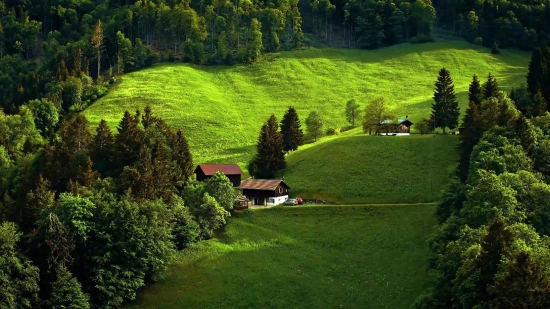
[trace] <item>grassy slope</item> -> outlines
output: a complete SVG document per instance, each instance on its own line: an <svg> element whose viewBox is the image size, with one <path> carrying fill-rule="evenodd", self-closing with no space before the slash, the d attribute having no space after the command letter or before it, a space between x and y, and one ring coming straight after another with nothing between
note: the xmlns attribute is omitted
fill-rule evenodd
<svg viewBox="0 0 550 309"><path fill-rule="evenodd" d="M363 203L415 203L432 202L437 199L458 159L455 148L459 136L425 135L415 135L400 137L370 136L359 133L355 130L339 137L327 138L315 144L307 144L287 158L288 167L285 171L285 180L291 187L292 195L307 198L327 199L334 202L358 204Z"/></svg>
<svg viewBox="0 0 550 309"><path fill-rule="evenodd" d="M336 207L278 208L253 211L249 215L241 214L242 218L232 218L223 236L196 244L180 253L166 278L142 291L135 302L130 303L127 307L136 309L173 308L409 308L428 280L425 268L428 251L426 240L435 222L432 214L434 209L433 205L413 206L362 207L350 206Z"/></svg>
<svg viewBox="0 0 550 309"><path fill-rule="evenodd" d="M196 164L213 162L238 163L244 168L254 152L254 146L261 124L273 113L280 119L288 105L296 106L303 123L308 113L313 110L320 111L325 118L326 127L346 127L343 111L346 101L354 97L363 106L371 99L378 96L386 96L400 118L408 115L413 122L428 116L434 84L439 69L444 66L451 71L462 109L465 105L467 88L473 74L477 74L484 79L489 71L493 73L505 89L524 82L528 60L528 54L503 49L500 56L491 55L488 49L458 41L417 45L405 44L374 51L335 49L308 49L281 53L269 60L250 66L224 67L204 67L181 64L164 64L126 75L108 95L87 109L85 113L92 123L98 123L103 117L114 128L126 109L133 111L150 103L155 113L167 120L169 124L182 128L188 137Z"/></svg>

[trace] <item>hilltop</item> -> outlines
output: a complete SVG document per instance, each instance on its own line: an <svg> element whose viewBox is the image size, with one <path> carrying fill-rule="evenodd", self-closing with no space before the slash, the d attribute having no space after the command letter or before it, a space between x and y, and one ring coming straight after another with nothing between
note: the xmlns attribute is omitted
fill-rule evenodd
<svg viewBox="0 0 550 309"><path fill-rule="evenodd" d="M460 41L420 44L404 44L373 51L311 48L268 55L264 61L250 66L217 66L211 67L174 63L159 64L151 68L124 75L108 94L83 112L94 125L104 118L114 129L124 110L134 111L150 104L154 112L175 127L182 128L189 140L195 163L238 163L244 168L254 152L254 146L261 125L273 112L279 120L290 104L296 107L303 122L310 111L317 110L325 117L325 128L345 127L344 107L347 100L354 98L364 107L367 102L377 96L385 96L399 117L407 115L414 122L429 115L433 92L433 85L439 69L444 66L451 71L462 110L466 104L467 87L474 73L483 79L490 72L497 78L503 89L508 90L513 86L524 82L529 58L527 53L504 49L500 55L492 55L488 49Z"/></svg>

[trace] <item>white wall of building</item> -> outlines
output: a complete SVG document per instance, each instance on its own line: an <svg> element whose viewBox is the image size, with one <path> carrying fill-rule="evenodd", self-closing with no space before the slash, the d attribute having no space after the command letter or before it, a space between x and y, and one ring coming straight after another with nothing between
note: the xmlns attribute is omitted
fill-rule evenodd
<svg viewBox="0 0 550 309"><path fill-rule="evenodd" d="M278 205L283 203L288 199L288 195L284 195L286 196L272 197L268 198L267 205L271 206L274 205Z"/></svg>

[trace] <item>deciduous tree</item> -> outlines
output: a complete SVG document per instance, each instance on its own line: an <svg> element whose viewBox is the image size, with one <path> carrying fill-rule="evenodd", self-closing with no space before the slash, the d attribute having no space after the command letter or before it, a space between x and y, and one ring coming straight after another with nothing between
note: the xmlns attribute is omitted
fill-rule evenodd
<svg viewBox="0 0 550 309"><path fill-rule="evenodd" d="M309 115L306 120L307 131L309 135L311 135L314 139L316 142L317 137L321 135L323 131L323 120L321 116L318 112L314 111L312 111Z"/></svg>
<svg viewBox="0 0 550 309"><path fill-rule="evenodd" d="M365 114L363 120L363 132L365 133L373 131L377 132L381 125L384 120L394 119L396 118L388 108L386 99L382 97L378 97L373 100L366 105L365 110Z"/></svg>
<svg viewBox="0 0 550 309"><path fill-rule="evenodd" d="M349 100L346 105L346 108L345 113L347 121L353 126L355 126L355 121L358 117L359 119L360 111L360 107L358 103L354 100Z"/></svg>

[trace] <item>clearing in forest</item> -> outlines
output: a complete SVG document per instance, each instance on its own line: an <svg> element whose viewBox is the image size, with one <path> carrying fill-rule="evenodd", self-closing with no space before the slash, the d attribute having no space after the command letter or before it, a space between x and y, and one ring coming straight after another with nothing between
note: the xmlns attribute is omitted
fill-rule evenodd
<svg viewBox="0 0 550 309"><path fill-rule="evenodd" d="M505 91L524 82L530 54L511 50L502 50L500 55L492 55L489 49L459 41L422 44L404 44L373 51L311 48L268 55L266 60L250 66L197 66L180 63L166 63L125 75L119 79L119 83L104 97L83 112L94 125L104 118L114 129L125 109L133 112L150 103L155 114L163 118L171 125L183 129L189 141L195 163L238 163L244 170L254 151L254 147L261 125L273 113L280 120L288 106L295 105L304 126L307 115L315 109L323 115L326 129L347 126L344 115L345 103L351 99L356 99L363 109L369 100L379 96L386 97L400 119L408 115L413 123L429 115L435 81L439 70L444 66L451 71L462 112L466 106L467 89L473 74L477 74L483 82L490 71L496 78Z"/></svg>

